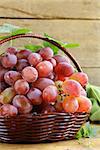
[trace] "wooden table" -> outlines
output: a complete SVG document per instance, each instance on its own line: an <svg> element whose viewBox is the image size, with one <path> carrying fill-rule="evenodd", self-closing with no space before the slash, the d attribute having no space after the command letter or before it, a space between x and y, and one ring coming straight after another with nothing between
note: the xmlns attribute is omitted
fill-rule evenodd
<svg viewBox="0 0 100 150"><path fill-rule="evenodd" d="M62 141L60 142L49 143L43 144L45 143L41 144L9 144L1 143L0 146L0 150L100 150L100 126L95 125L95 126L98 130L98 133L95 138L88 138L77 140Z"/></svg>

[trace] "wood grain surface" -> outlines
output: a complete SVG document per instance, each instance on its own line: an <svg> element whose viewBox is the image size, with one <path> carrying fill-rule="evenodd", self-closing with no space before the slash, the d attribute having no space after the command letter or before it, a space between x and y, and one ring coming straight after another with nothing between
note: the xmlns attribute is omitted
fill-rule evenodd
<svg viewBox="0 0 100 150"><path fill-rule="evenodd" d="M83 18L90 19L100 19L100 1L98 0L30 0L32 1L26 0L1 0L0 3L0 16L4 16L7 17L7 16L12 17L16 17L39 18L43 18L41 19L47 18L52 19L57 18L61 19L70 18L76 18L85 19Z"/></svg>

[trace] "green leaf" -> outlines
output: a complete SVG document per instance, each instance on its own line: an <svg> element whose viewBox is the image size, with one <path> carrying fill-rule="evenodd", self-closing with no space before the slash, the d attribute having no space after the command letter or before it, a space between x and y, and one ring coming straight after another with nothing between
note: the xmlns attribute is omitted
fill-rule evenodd
<svg viewBox="0 0 100 150"><path fill-rule="evenodd" d="M66 43L62 45L63 47L68 48L74 48L79 47L79 44L75 43Z"/></svg>
<svg viewBox="0 0 100 150"><path fill-rule="evenodd" d="M25 28L21 28L19 29L13 30L11 34L11 35L15 36L13 35L23 34L30 33L32 31L30 30Z"/></svg>
<svg viewBox="0 0 100 150"><path fill-rule="evenodd" d="M90 117L90 120L93 121L100 121L100 106L99 109L93 113Z"/></svg>
<svg viewBox="0 0 100 150"><path fill-rule="evenodd" d="M100 87L89 84L88 83L86 90L87 88L87 95L89 98L93 98L97 100L100 105Z"/></svg>
<svg viewBox="0 0 100 150"><path fill-rule="evenodd" d="M49 34L44 33L44 36L51 40L52 40L62 45L63 47L68 48L74 48L79 47L79 44L75 43L64 43L60 41L55 39L48 35Z"/></svg>
<svg viewBox="0 0 100 150"><path fill-rule="evenodd" d="M96 134L96 129L95 128L91 126L89 122L88 122L84 124L81 128L76 135L76 138L79 139L83 137L85 138L90 137L94 137Z"/></svg>
<svg viewBox="0 0 100 150"><path fill-rule="evenodd" d="M100 109L100 107L96 99L92 98L90 98L90 99L92 103L91 116L93 114Z"/></svg>
<svg viewBox="0 0 100 150"><path fill-rule="evenodd" d="M4 25L0 26L0 33L4 33L2 34L6 33L9 34L5 36L5 35L0 37L0 39L4 39L10 36L18 35L19 34L24 34L29 33L32 31L29 29L25 28L21 28L17 26L9 24L2 24Z"/></svg>
<svg viewBox="0 0 100 150"><path fill-rule="evenodd" d="M43 48L42 46L38 45L29 44L24 46L26 49L32 50L30 51L35 52L40 49Z"/></svg>
<svg viewBox="0 0 100 150"><path fill-rule="evenodd" d="M0 36L0 40L6 39L7 38L11 36Z"/></svg>
<svg viewBox="0 0 100 150"><path fill-rule="evenodd" d="M14 25L5 23L5 25L4 23L1 27L0 25L0 33L4 33L2 34L7 33L11 33L13 30L18 29L19 29L19 27Z"/></svg>

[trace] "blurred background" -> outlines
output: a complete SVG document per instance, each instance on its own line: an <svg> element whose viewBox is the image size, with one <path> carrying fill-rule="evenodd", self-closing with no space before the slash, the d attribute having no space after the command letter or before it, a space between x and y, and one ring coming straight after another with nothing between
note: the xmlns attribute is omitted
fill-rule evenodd
<svg viewBox="0 0 100 150"><path fill-rule="evenodd" d="M0 25L7 23L15 25L32 29L33 33L37 33L42 34L46 33L55 38L60 40L64 42L75 43L79 43L80 47L72 49L70 49L71 52L76 58L79 62L85 72L89 75L90 79L90 82L96 85L100 85L100 0L0 0Z"/></svg>

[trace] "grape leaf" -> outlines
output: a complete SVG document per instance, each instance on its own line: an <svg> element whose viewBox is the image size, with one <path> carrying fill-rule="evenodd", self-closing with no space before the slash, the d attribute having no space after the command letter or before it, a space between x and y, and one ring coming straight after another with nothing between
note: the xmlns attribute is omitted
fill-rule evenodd
<svg viewBox="0 0 100 150"><path fill-rule="evenodd" d="M84 124L81 128L76 135L76 139L79 139L83 137L85 138L90 137L95 137L96 135L96 131L97 133L96 128L92 127L90 123L88 122Z"/></svg>
<svg viewBox="0 0 100 150"><path fill-rule="evenodd" d="M79 47L79 44L75 43L66 43L61 45L64 46L66 48L74 48Z"/></svg>
<svg viewBox="0 0 100 150"><path fill-rule="evenodd" d="M32 50L30 51L35 52L40 49L43 48L42 46L38 45L29 44L24 46L26 49Z"/></svg>
<svg viewBox="0 0 100 150"><path fill-rule="evenodd" d="M15 36L13 35L23 34L30 33L32 31L30 30L25 28L22 28L14 30L11 32L11 35Z"/></svg>
<svg viewBox="0 0 100 150"><path fill-rule="evenodd" d="M75 43L64 43L60 41L55 39L48 35L49 34L44 33L44 36L51 40L52 40L58 43L64 47L67 48L74 48L79 47L79 44Z"/></svg>
<svg viewBox="0 0 100 150"><path fill-rule="evenodd" d="M17 34L22 34L31 33L31 30L26 28L21 28L17 26L9 24L2 24L4 25L0 26L0 33L4 33L2 34L6 33L9 34L5 36L5 35L0 37L0 39L4 39L10 36L19 35Z"/></svg>

